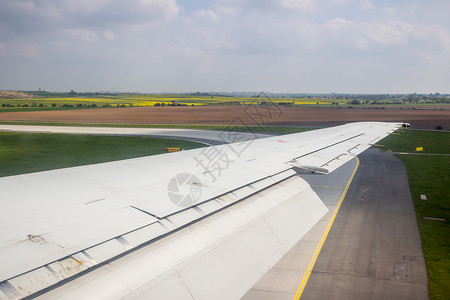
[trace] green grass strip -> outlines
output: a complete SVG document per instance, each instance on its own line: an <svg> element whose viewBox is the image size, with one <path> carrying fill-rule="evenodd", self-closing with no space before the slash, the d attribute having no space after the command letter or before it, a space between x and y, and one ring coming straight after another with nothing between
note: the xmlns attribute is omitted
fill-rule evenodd
<svg viewBox="0 0 450 300"><path fill-rule="evenodd" d="M129 137L107 136L81 135L54 134L40 133L24 133L0 132L0 177L70 167L133 158L152 155L166 153L166 147L177 147L187 150L206 146L203 144L180 140L145 137Z"/></svg>
<svg viewBox="0 0 450 300"><path fill-rule="evenodd" d="M450 153L450 132L430 131L410 130L406 130L398 130L381 141L377 143L381 146L379 148L385 151L415 153L425 153L448 154ZM423 147L423 151L416 151L416 147Z"/></svg>

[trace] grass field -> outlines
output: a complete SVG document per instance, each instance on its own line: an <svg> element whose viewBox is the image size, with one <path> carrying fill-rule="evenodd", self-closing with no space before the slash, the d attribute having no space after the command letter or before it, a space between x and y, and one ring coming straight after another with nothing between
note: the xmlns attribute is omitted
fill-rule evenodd
<svg viewBox="0 0 450 300"><path fill-rule="evenodd" d="M426 262L429 282L430 299L450 299L450 191L448 187L450 180L450 156L422 155L397 155L404 163L407 169L411 191L415 206L417 219L422 241L422 245ZM402 130L396 135L391 135L379 142L384 150L388 149L397 152L407 152L414 153L417 146L424 146L424 153L431 153L450 154L450 132L434 132ZM425 217L444 219L446 221L423 219ZM426 195L427 200L421 200L420 195Z"/></svg>
<svg viewBox="0 0 450 300"><path fill-rule="evenodd" d="M0 177L61 168L98 163L157 154L166 153L166 147L179 147L182 149L190 149L204 147L205 145L193 142L177 140L142 137L125 137L78 135L50 134L22 133L0 132Z"/></svg>
<svg viewBox="0 0 450 300"><path fill-rule="evenodd" d="M413 130L399 130L378 142L380 147L377 147L385 151L404 152L410 153L415 152L417 147L423 147L423 151L419 153L450 154L450 133L448 132L429 131Z"/></svg>

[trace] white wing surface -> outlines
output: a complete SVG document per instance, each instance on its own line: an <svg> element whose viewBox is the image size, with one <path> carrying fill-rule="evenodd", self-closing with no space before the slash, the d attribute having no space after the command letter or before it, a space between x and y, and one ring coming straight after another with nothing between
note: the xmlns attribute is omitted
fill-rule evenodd
<svg viewBox="0 0 450 300"><path fill-rule="evenodd" d="M263 241L264 226L269 226L275 241L267 241L266 248L273 243L276 254L268 253L261 261L269 261L284 254L326 211L313 191L295 176L295 170L301 169L324 173L331 172L401 126L397 123L363 122L306 132L246 141L180 152L99 164L0 178L0 299L14 299L40 295L77 277L92 276L91 271L153 243L164 243L167 251L160 253L154 249L149 259L158 261L145 276L155 278L181 265L186 265L188 260L203 253L202 260L219 261L230 247L238 247L240 253L246 253L243 237L235 234L247 228L246 236ZM174 282L174 287L154 284L150 289L155 297L169 290L182 298L205 299L211 296L203 290L192 287L185 293L187 283L181 286ZM136 282L126 284L120 281L115 286L126 286L114 293L114 298L149 294L134 294L148 284L149 279L144 283L136 276ZM302 220L294 220L299 229L291 234L285 214L295 212L305 215ZM175 236L195 245L180 253L176 246ZM87 285L85 291L77 286L78 293L93 293L102 289L91 289ZM190 235L185 230L202 230L207 232ZM112 297L106 294L91 295L95 297ZM256 265L249 266L249 270L256 270ZM198 267L207 261L194 264ZM259 220L264 220L255 230ZM245 262L249 258L242 254Z"/></svg>

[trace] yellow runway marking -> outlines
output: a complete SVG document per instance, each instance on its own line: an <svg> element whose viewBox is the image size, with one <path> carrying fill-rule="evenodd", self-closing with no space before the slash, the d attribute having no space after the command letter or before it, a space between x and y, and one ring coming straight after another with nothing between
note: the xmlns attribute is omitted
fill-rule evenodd
<svg viewBox="0 0 450 300"><path fill-rule="evenodd" d="M334 211L332 215L325 231L319 243L309 264L305 274L303 277L299 287L294 297L294 300L299 300L305 288L311 274L313 268L319 255L324 243L333 224L337 214L345 197L349 187L359 166L360 162L357 156L357 164L342 194L337 206Z"/></svg>

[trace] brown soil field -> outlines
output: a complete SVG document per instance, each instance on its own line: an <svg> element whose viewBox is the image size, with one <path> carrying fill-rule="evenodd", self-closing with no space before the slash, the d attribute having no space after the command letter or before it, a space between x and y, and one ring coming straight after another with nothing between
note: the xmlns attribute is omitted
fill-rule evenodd
<svg viewBox="0 0 450 300"><path fill-rule="evenodd" d="M450 130L450 110L405 110L391 109L319 108L256 106L199 106L177 107L142 107L99 109L25 112L10 112L0 113L0 121L56 122L81 123L164 124L237 125L271 125L294 126L332 126L350 122L367 121L409 122L413 128L428 129L434 129L438 126L442 126L445 130Z"/></svg>

